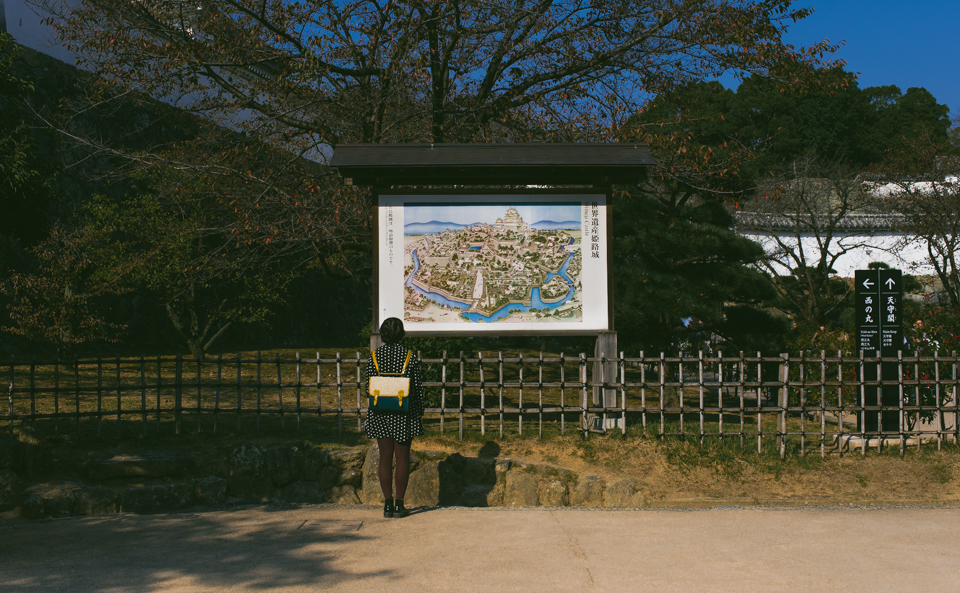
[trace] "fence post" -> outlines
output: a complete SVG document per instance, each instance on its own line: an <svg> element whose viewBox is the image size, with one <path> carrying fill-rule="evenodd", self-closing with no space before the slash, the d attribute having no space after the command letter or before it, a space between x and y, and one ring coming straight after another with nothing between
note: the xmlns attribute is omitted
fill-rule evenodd
<svg viewBox="0 0 960 593"><path fill-rule="evenodd" d="M589 434L588 417L588 395L587 372L586 368L587 364L586 355L580 352L580 367L579 372L582 389L581 400L581 425L583 437L585 440Z"/></svg>
<svg viewBox="0 0 960 593"><path fill-rule="evenodd" d="M296 379L295 394L296 406L297 426L298 432L301 427L301 356L300 352L296 352Z"/></svg>
<svg viewBox="0 0 960 593"><path fill-rule="evenodd" d="M485 419L486 411L485 407L486 401L486 393L484 372L483 365L483 355L482 351L478 351L479 382L480 396L480 426L481 436L486 436L485 425Z"/></svg>
<svg viewBox="0 0 960 593"><path fill-rule="evenodd" d="M704 445L705 441L705 405L704 382L704 363L703 350L698 350L698 378L699 412L699 441L701 449Z"/></svg>
<svg viewBox="0 0 960 593"><path fill-rule="evenodd" d="M262 383L261 379L262 361L262 352L258 350L257 352L256 371L256 422L258 432L261 428L261 413L262 405L261 401L262 395Z"/></svg>
<svg viewBox="0 0 960 593"><path fill-rule="evenodd" d="M826 375L827 371L826 364L825 350L821 350L820 357L820 426L820 445L821 459L825 458L825 440L826 386Z"/></svg>
<svg viewBox="0 0 960 593"><path fill-rule="evenodd" d="M443 350L442 354L441 369L441 399L440 422L440 430L442 436L445 432L445 427L446 391L447 373L448 357L447 350ZM503 439L503 422L502 389L502 352L501 354L501 373L500 384L501 388L500 425L500 438Z"/></svg>
<svg viewBox="0 0 960 593"><path fill-rule="evenodd" d="M318 425L318 430L322 430L322 394L321 390L322 376L322 370L321 366L320 351L315 351L316 359L316 375L317 379L316 392L317 403Z"/></svg>
<svg viewBox="0 0 960 593"><path fill-rule="evenodd" d="M940 372L940 364L939 351L934 352L935 389L936 415L937 449L940 452L942 445L942 435L944 426L942 405L940 397L941 395Z"/></svg>
<svg viewBox="0 0 960 593"><path fill-rule="evenodd" d="M79 357L75 354L74 363L74 380L75 400L76 422L76 426L78 441L81 433L80 425L81 411L80 401L81 395L79 373ZM11 415L11 432L12 430L12 413ZM12 411L12 396L11 398L11 413Z"/></svg>
<svg viewBox="0 0 960 593"><path fill-rule="evenodd" d="M15 377L14 355L10 355L9 380L8 396L9 424L9 431L12 436L14 430L13 426L14 420L14 399ZM79 422L79 412L77 417Z"/></svg>
<svg viewBox="0 0 960 593"><path fill-rule="evenodd" d="M627 424L626 388L625 373L626 362L624 353L622 350L619 354L619 359L618 363L620 372L619 374L621 402L621 433L623 438L626 438Z"/></svg>
<svg viewBox="0 0 960 593"><path fill-rule="evenodd" d="M899 452L901 460L904 456L905 451L904 414L904 410L903 359L902 350L898 350L897 356L898 360L898 412ZM918 382L919 389L919 374L915 372L915 378ZM919 406L919 398L917 398L917 403ZM920 438L918 433L918 444Z"/></svg>
<svg viewBox="0 0 960 593"><path fill-rule="evenodd" d="M560 359L560 420L561 436L565 435L565 357L563 352L560 352Z"/></svg>
<svg viewBox="0 0 960 593"><path fill-rule="evenodd" d="M237 415L237 430L241 430L242 402L242 353L237 350L236 357L237 355L236 364L236 387L237 405L236 409Z"/></svg>
<svg viewBox="0 0 960 593"><path fill-rule="evenodd" d="M122 423L122 390L121 367L121 362L119 356L115 357L117 408L117 420L118 438L122 437L122 431L121 427Z"/></svg>
<svg viewBox="0 0 960 593"><path fill-rule="evenodd" d="M197 421L198 433L202 432L202 357L200 353L195 354L196 368L197 392Z"/></svg>
<svg viewBox="0 0 960 593"><path fill-rule="evenodd" d="M838 432L837 439L839 455L842 458L844 454L843 431L843 417L844 413L843 390L843 358L841 350L837 349L837 375L838 379L837 396L837 416Z"/></svg>
<svg viewBox="0 0 960 593"><path fill-rule="evenodd" d="M789 405L789 353L782 353L781 356L782 361L780 365L781 386L780 399L780 420L778 424L780 444L780 458L784 460L786 449L787 417L787 412Z"/></svg>
<svg viewBox="0 0 960 593"><path fill-rule="evenodd" d="M459 438L461 442L464 437L464 399L465 377L465 359L463 351L460 351L459 362ZM520 421L522 422L522 416Z"/></svg>
<svg viewBox="0 0 960 593"><path fill-rule="evenodd" d="M175 427L175 434L180 435L181 431L182 403L182 355L177 353L175 364L175 398L174 405Z"/></svg>
<svg viewBox="0 0 960 593"><path fill-rule="evenodd" d="M957 383L958 377L958 366L957 353L955 350L951 352L952 364L952 382L953 386L952 393L952 402L954 410L954 443L960 446L960 406L958 400L958 387Z"/></svg>
<svg viewBox="0 0 960 593"><path fill-rule="evenodd" d="M617 371L617 333L613 331L602 331L598 333L595 348L595 360L592 373L593 385L593 405L602 405L602 426L604 430L618 427L618 421L609 414L617 409L617 390L609 384L616 381Z"/></svg>
<svg viewBox="0 0 960 593"><path fill-rule="evenodd" d="M543 351L541 347L538 360L538 439L542 439L543 435Z"/></svg>
<svg viewBox="0 0 960 593"><path fill-rule="evenodd" d="M218 427L218 422L219 406L222 382L222 372L223 356L220 352L217 359L217 371L213 420L214 421L213 428L214 433L217 433Z"/></svg>
<svg viewBox="0 0 960 593"><path fill-rule="evenodd" d="M146 379L145 375L146 373L144 356L139 356L140 368L140 376L141 398L141 408L142 422L143 436L146 437L148 433L148 425L146 403Z"/></svg>
<svg viewBox="0 0 960 593"><path fill-rule="evenodd" d="M662 442L665 435L665 414L664 410L665 398L665 375L666 371L665 362L665 354L662 350L660 353L658 377L659 381L659 402L660 424L659 435Z"/></svg>
<svg viewBox="0 0 960 593"><path fill-rule="evenodd" d="M59 396L60 390L60 360L58 357L54 364L54 406L55 428L55 434L59 436L60 414Z"/></svg>
<svg viewBox="0 0 960 593"><path fill-rule="evenodd" d="M343 433L343 406L342 363L341 353L338 350L336 357L336 374L337 398L338 433Z"/></svg>
<svg viewBox="0 0 960 593"><path fill-rule="evenodd" d="M640 374L641 392L640 390L641 398L641 423L643 436L646 436L647 420L646 413L647 415L646 402L646 377L645 373L646 367L644 355L644 351L640 350Z"/></svg>
<svg viewBox="0 0 960 593"><path fill-rule="evenodd" d="M103 394L102 385L102 358L98 355L97 362L97 433L98 439L102 439L102 398Z"/></svg>
<svg viewBox="0 0 960 593"><path fill-rule="evenodd" d="M37 412L36 405L36 363L34 357L31 357L29 386L30 400L30 421L32 426L35 422Z"/></svg>
<svg viewBox="0 0 960 593"><path fill-rule="evenodd" d="M280 353L276 351L275 356L275 361L277 373L278 400L281 429L285 428L285 421L283 399L283 386Z"/></svg>

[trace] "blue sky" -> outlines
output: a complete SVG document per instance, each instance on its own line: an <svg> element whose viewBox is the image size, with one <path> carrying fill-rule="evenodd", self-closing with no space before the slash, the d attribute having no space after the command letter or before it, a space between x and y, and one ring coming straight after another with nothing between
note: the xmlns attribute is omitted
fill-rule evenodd
<svg viewBox="0 0 960 593"><path fill-rule="evenodd" d="M905 91L910 87L925 87L939 102L951 107L951 117L960 112L960 34L960 0L806 0L799 0L794 6L809 6L815 9L814 15L789 27L787 42L806 46L825 38L833 42L846 41L834 56L846 60L848 71L859 72L860 87L894 85Z"/></svg>
<svg viewBox="0 0 960 593"><path fill-rule="evenodd" d="M408 203L404 209L404 224L435 221L462 224L480 222L495 223L497 218L502 218L510 205L506 204L460 205L444 205L440 204L414 205ZM514 205L525 222L529 224L545 220L559 222L580 220L580 204L539 204L537 205Z"/></svg>

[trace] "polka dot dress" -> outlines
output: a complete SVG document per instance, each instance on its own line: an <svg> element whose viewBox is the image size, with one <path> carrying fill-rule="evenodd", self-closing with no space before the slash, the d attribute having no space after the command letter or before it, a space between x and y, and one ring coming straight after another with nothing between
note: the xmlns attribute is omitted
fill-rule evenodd
<svg viewBox="0 0 960 593"><path fill-rule="evenodd" d="M411 379L411 391L409 412L396 412L368 411L365 426L365 432L370 439L392 438L399 442L404 442L423 434L421 418L424 412L422 379L420 363L414 352L404 375ZM382 372L387 373L401 373L408 349L400 344L386 344L376 350L377 361ZM368 360L366 367L366 377L378 375L372 356Z"/></svg>

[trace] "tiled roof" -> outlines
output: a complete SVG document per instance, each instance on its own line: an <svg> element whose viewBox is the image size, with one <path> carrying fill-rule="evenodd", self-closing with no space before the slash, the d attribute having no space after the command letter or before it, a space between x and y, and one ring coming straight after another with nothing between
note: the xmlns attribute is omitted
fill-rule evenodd
<svg viewBox="0 0 960 593"><path fill-rule="evenodd" d="M735 227L740 231L770 231L802 229L812 229L816 222L810 214L798 215L777 214L739 211L734 213ZM903 218L900 214L849 214L836 223L837 229L871 232L894 232L899 231Z"/></svg>

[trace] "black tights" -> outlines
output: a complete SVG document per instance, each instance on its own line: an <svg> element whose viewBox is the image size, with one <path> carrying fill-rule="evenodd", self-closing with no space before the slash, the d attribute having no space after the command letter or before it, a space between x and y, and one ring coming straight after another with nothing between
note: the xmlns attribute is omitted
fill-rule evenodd
<svg viewBox="0 0 960 593"><path fill-rule="evenodd" d="M404 498L409 476L409 458L412 439L405 442L399 442L392 438L377 439L379 450L379 457L378 476L384 499L394 498L392 489L391 472L395 456L396 462L394 480L396 484L396 499Z"/></svg>

